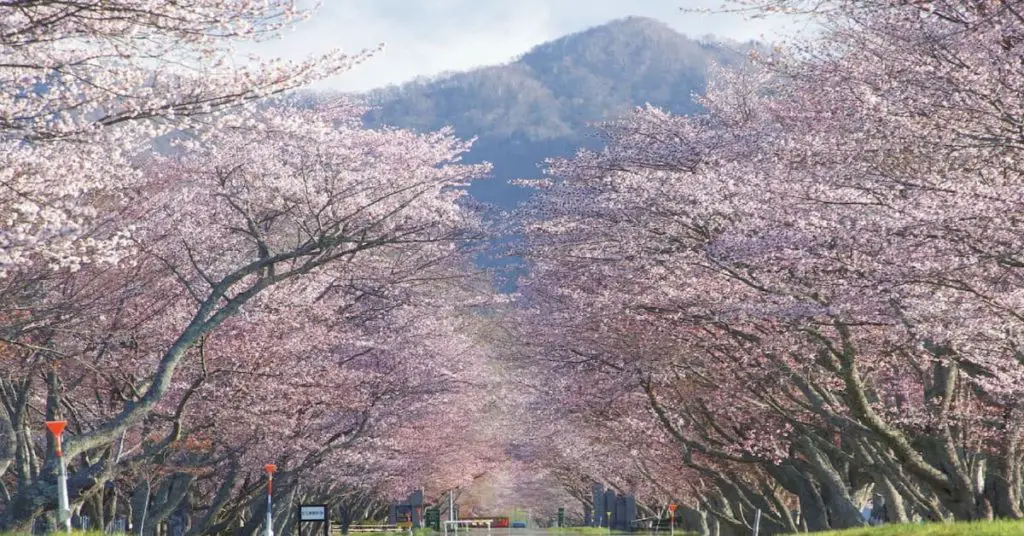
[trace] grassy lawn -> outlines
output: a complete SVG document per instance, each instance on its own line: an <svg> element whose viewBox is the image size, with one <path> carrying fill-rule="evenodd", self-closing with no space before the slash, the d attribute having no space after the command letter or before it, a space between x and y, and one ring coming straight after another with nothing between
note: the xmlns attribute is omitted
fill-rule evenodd
<svg viewBox="0 0 1024 536"><path fill-rule="evenodd" d="M113 535L100 531L91 531L72 530L72 536L111 536ZM30 532L0 532L0 536L33 536ZM61 535L67 534L62 530L50 534ZM121 536L127 536L122 534Z"/></svg>
<svg viewBox="0 0 1024 536"><path fill-rule="evenodd" d="M816 536L1018 536L1024 536L1024 522L1016 521L996 521L992 522L960 523L943 523L892 525L813 533ZM547 530L551 535L580 536L606 536L610 533L606 528L584 527L548 528ZM110 536L102 532L93 531L74 531L73 536ZM414 536L427 536L434 533L428 529L417 529ZM0 536L33 536L27 533L0 532ZM408 536L408 531L389 533L379 533L383 536ZM687 533L677 530L676 536L696 535L696 533ZM629 533L611 532L612 536L624 536ZM667 530L659 533L668 536ZM642 531L633 534L644 534ZM513 529L513 534L517 531Z"/></svg>
<svg viewBox="0 0 1024 536"><path fill-rule="evenodd" d="M992 522L960 523L943 523L892 525L815 533L820 536L963 536L1024 536L1024 522L1014 521L996 521Z"/></svg>
<svg viewBox="0 0 1024 536"><path fill-rule="evenodd" d="M547 531L552 534L564 534L572 536L606 536L609 534L618 535L627 533L615 532L609 532L608 528L590 527L563 527L559 528L548 528Z"/></svg>
<svg viewBox="0 0 1024 536"><path fill-rule="evenodd" d="M607 536L610 534L613 536L638 535L642 536L656 534L653 532L649 532L641 530L632 533L616 532L614 531L610 533L607 528L588 527L564 527L562 528L548 528L547 531L554 535L563 534L566 536ZM686 532L678 529L675 532L675 536L696 536L698 533ZM660 536L669 536L670 532L667 530L662 530L657 533Z"/></svg>
<svg viewBox="0 0 1024 536"><path fill-rule="evenodd" d="M609 532L608 528L592 527L562 527L560 528L548 528L546 529L550 534L555 535L563 534L566 536L608 536L610 533L612 536L641 535L654 534L643 531L639 531L632 533L613 531ZM686 534L676 530L676 536L686 536ZM664 531L665 536L668 536L668 532Z"/></svg>

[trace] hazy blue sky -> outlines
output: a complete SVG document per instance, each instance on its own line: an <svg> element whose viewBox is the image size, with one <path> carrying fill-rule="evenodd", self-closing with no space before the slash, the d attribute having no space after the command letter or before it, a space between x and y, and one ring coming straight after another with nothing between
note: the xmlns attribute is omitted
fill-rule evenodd
<svg viewBox="0 0 1024 536"><path fill-rule="evenodd" d="M322 0L322 6L312 19L301 24L283 40L261 45L260 52L298 59L309 54L337 48L353 52L385 42L386 50L368 62L341 76L320 85L347 90L360 90L406 81L414 77L502 62L543 42L618 18L634 15L656 18L685 34L695 37L711 34L737 39L757 38L777 32L780 23L761 20L745 21L740 15L698 15L680 13L680 7L718 7L722 0Z"/></svg>

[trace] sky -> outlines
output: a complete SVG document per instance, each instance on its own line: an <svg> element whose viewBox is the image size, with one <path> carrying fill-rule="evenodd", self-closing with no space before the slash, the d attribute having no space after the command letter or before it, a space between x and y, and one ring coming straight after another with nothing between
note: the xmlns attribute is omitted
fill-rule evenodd
<svg viewBox="0 0 1024 536"><path fill-rule="evenodd" d="M680 8L718 8L723 0L322 0L322 4L312 18L299 24L281 40L260 44L256 50L257 54L297 59L336 48L353 53L385 42L385 49L367 62L341 75L316 86L353 92L409 81L414 78L504 62L544 42L619 18L630 16L644 16L661 20L678 31L693 37L712 35L739 40L771 38L783 30L780 21L748 20L737 14L704 14L682 13Z"/></svg>

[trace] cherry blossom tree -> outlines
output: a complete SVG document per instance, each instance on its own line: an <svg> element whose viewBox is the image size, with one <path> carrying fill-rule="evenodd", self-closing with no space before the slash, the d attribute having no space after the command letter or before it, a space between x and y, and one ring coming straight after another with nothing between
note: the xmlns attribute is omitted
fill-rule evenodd
<svg viewBox="0 0 1024 536"><path fill-rule="evenodd" d="M824 32L744 71L720 74L703 101L707 113L686 119L648 108L606 128L608 149L556 164L527 226L535 275L523 296L540 309L534 328L550 330L543 352L561 351L562 361L624 371L647 396L652 416L684 451L682 463L724 474L723 461L801 500L801 523L836 526L860 523L859 508L871 492L884 499L890 519L1019 517L1021 484L1006 468L1019 467L1016 393L1020 368L1016 358L1016 184L1013 93L1018 84L1015 7L1000 3L825 2L815 11ZM757 487L731 480L716 482L717 492L766 497ZM782 500L769 511L782 529L789 525Z"/></svg>
<svg viewBox="0 0 1024 536"><path fill-rule="evenodd" d="M3 190L0 198L6 218L0 240L0 275L7 277L30 265L75 269L85 262L112 262L125 255L127 229L111 227L104 209L135 176L130 160L149 139L170 131L213 120L212 113L278 93L342 71L365 58L365 54L349 56L334 53L301 63L254 61L252 67L232 67L235 44L272 38L306 15L293 0L258 2L235 0L172 2L119 1L96 3L13 2L0 7L0 46L6 61L0 69L0 84L4 96L0 103L0 126L3 161Z"/></svg>
<svg viewBox="0 0 1024 536"><path fill-rule="evenodd" d="M0 206L6 218L0 226L0 288L6 307L0 312L5 374L0 384L5 404L0 421L6 440L0 455L0 469L16 466L19 492L25 490L39 472L41 459L32 453L29 420L42 404L49 419L58 416L60 401L34 396L35 374L43 374L51 394L60 389L59 375L52 368L54 358L97 350L79 345L67 353L54 342L54 332L81 332L83 319L125 307L115 299L121 282L96 272L85 274L78 271L92 263L108 265L133 254L132 221L124 218L132 192L143 183L137 162L155 136L182 129L216 125L216 116L228 110L342 71L366 55L345 56L335 53L299 64L265 62L244 68L232 67L233 44L271 37L305 15L292 1L250 2L229 0L221 2L120 2L85 3L9 2L0 7L0 47L6 60L0 68L0 169ZM142 262L142 268L126 277L148 277ZM117 344L118 331L107 336L106 343ZM23 515L6 507L8 516ZM155 306L164 302L153 294Z"/></svg>
<svg viewBox="0 0 1024 536"><path fill-rule="evenodd" d="M391 130L362 130L358 110L344 104L316 110L278 108L226 118L217 130L202 131L173 156L155 156L139 171L143 181L132 191L124 213L135 228L130 240L138 253L134 263L106 271L121 288L108 300L132 320L124 324L122 316L77 319L95 331L53 335L45 342L47 362L71 369L52 373L56 382L45 389L49 416L57 416L73 397L62 395L70 383L88 390L113 388L111 406L90 415L71 414L74 432L64 452L81 463L72 476L75 501L97 492L122 453L116 445L135 442L143 471L170 446L190 439L193 428L200 443L215 433L245 446L274 447L246 418L242 437L207 419L196 419L195 428L180 424L195 403L211 404L207 417L230 421L245 415L261 416L265 426L287 428L309 456L281 478L322 466L334 442L347 447L372 419L364 412L414 387L389 386L392 365L371 349L380 345L411 349L380 338L385 329L404 329L389 312L413 304L419 288L461 276L459 245L475 232L472 213L460 205L461 185L487 169L454 163L468 145L443 132L423 135ZM43 477L21 482L6 511L12 526L30 519L50 504ZM332 386L357 393L350 406L325 407L324 390ZM212 451L221 466L240 468L253 460L229 449ZM290 374L291 389L266 389L268 379ZM335 379L325 376L322 368L338 360L346 364ZM268 391L274 404L253 412L260 391ZM290 410L313 410L320 425L309 424ZM241 381L240 376L269 374L267 366L277 371L260 382ZM11 424L24 431L31 421L24 414ZM151 270L154 279L131 279L137 270ZM113 345L108 333L115 325L122 339ZM423 369L403 359L410 375ZM94 373L108 365L118 372L108 375ZM326 346L311 350L312 340Z"/></svg>

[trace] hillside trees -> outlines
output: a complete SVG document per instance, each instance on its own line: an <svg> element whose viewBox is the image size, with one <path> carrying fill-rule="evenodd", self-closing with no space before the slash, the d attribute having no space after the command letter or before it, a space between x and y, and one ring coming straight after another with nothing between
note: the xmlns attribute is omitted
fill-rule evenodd
<svg viewBox="0 0 1024 536"><path fill-rule="evenodd" d="M553 165L554 180L531 208L529 255L537 271L524 291L543 354L574 374L579 389L596 388L590 374L610 374L647 399L634 418L654 421L682 451L678 463L704 475L715 487L697 495L718 521L740 529L760 507L773 531L847 526L862 523L858 511L872 494L889 519L1020 517L1019 310L1019 185L1016 94L1021 80L1018 5L1013 2L950 2L929 3L824 3L817 11L824 35L743 71L720 73L703 101L708 113L682 118L647 108L606 127L608 149ZM800 517L787 520L789 500L798 500ZM773 505L771 489L786 490Z"/></svg>

